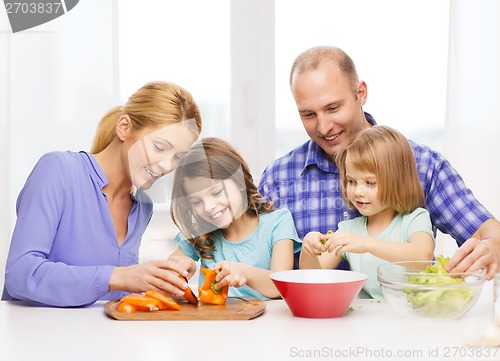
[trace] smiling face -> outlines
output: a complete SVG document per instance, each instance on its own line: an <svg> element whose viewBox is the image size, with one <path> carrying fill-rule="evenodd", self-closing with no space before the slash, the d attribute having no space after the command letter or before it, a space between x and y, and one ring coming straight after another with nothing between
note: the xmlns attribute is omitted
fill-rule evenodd
<svg viewBox="0 0 500 361"><path fill-rule="evenodd" d="M149 189L156 180L174 170L185 155L198 136L192 132L194 131L184 123L177 123L165 126L153 130L149 129L140 130L135 132L126 140L124 149L127 151L128 167L131 179L133 185L141 189Z"/></svg>
<svg viewBox="0 0 500 361"><path fill-rule="evenodd" d="M245 212L248 207L246 200L246 193L233 179L219 180L214 180L202 177L188 177L183 180L183 187L195 214L207 222L214 225L214 229L226 229L234 220L239 218Z"/></svg>
<svg viewBox="0 0 500 361"><path fill-rule="evenodd" d="M331 61L323 63L315 69L295 73L292 78L291 85L292 92L304 127L309 137L319 145L330 157L334 157L337 153L347 146L351 140L361 129L370 126L365 118L362 107L366 101L367 91L365 82L359 82L355 90L349 80L340 70L337 63Z"/></svg>
<svg viewBox="0 0 500 361"><path fill-rule="evenodd" d="M383 205L378 194L379 188L378 180L376 175L370 172L354 167L348 154L345 161L346 175L346 192L348 200L353 204L360 213L365 216L371 216L379 213L390 207Z"/></svg>

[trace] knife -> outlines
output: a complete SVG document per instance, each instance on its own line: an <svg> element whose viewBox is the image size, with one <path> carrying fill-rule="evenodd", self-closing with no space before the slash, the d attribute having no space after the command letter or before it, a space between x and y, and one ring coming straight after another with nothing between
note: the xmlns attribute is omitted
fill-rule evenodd
<svg viewBox="0 0 500 361"><path fill-rule="evenodd" d="M198 299L189 286L189 284L185 291L184 296L185 299L190 303L197 306L198 304ZM182 276L186 282L187 284L188 282L188 281L186 277Z"/></svg>

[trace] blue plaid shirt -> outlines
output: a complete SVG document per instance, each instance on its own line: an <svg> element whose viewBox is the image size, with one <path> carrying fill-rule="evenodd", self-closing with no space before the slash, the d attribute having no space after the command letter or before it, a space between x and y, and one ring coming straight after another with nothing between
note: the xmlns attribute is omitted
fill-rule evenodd
<svg viewBox="0 0 500 361"><path fill-rule="evenodd" d="M314 141L310 140L278 159L265 169L259 185L259 190L263 196L273 201L276 208L286 207L291 211L299 237L303 238L310 230L325 233L330 229L336 231L338 222L360 216L358 212L347 207L343 200L341 190L340 172L337 166ZM475 197L458 173L442 155L425 146L409 141L415 154L419 177L426 196L426 208L429 212L435 233L436 228L454 238L459 246L474 234L484 222L493 217ZM375 124L374 119L366 112L369 123Z"/></svg>

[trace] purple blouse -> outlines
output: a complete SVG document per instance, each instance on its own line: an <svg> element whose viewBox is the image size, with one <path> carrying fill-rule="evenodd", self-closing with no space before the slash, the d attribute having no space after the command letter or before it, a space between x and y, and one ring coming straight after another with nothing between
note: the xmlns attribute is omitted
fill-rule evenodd
<svg viewBox="0 0 500 361"><path fill-rule="evenodd" d="M93 156L83 152L53 152L42 156L32 171L19 195L17 202L17 220L12 238L6 267L3 299L15 299L31 301L48 305L63 307L89 305L100 299L112 299L122 297L124 292L108 292L110 276L115 266L126 266L138 263L138 255L141 238L152 216L152 204L150 199L141 189L132 197L134 202L128 218L128 231L122 246L119 246L107 199L102 189L109 181Z"/></svg>

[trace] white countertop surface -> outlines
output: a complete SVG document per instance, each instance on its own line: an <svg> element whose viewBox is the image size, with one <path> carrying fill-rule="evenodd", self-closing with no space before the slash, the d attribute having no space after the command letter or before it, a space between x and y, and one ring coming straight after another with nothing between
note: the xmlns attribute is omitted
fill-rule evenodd
<svg viewBox="0 0 500 361"><path fill-rule="evenodd" d="M238 321L119 321L108 317L103 310L103 301L86 308L64 309L28 306L20 302L0 301L0 359L5 361L60 360L68 361L121 360L147 361L188 360L218 361L229 360L413 360L500 360L500 348L468 347L464 341L465 327L474 327L481 332L492 323L492 291L491 282L487 282L477 303L461 320L418 320L406 318L395 313L385 301L355 300L350 311L343 318L325 319L307 319L294 317L283 300L267 301L264 314L252 320Z"/></svg>

